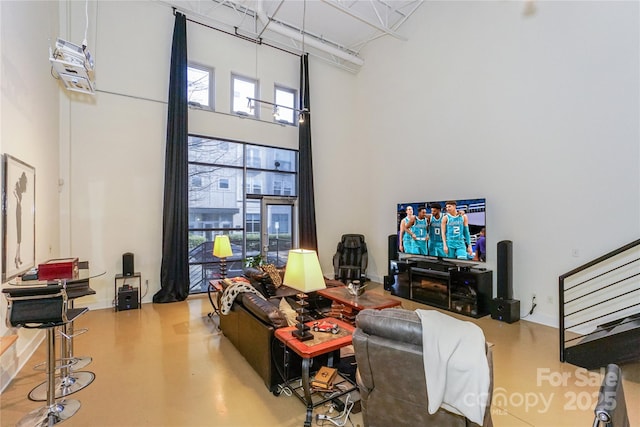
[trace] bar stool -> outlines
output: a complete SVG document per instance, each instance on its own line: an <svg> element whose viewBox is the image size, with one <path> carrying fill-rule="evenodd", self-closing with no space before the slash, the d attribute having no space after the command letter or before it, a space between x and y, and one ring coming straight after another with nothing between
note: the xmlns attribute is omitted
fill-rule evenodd
<svg viewBox="0 0 640 427"><path fill-rule="evenodd" d="M8 302L6 322L8 327L20 327L46 330L47 340L47 360L46 364L47 386L46 406L37 409L29 413L18 422L16 426L51 426L67 419L74 415L81 406L78 400L69 399L55 400L55 373L57 369L55 355L55 329L71 322L89 310L87 308L75 309L68 309L68 301L66 291L62 285L50 285L42 287L6 288L2 290Z"/></svg>
<svg viewBox="0 0 640 427"><path fill-rule="evenodd" d="M71 338L67 340L68 346L67 348L69 357L73 359L75 363L69 368L73 371L82 369L92 362L92 357L88 356L75 356L73 352L73 338L88 331L88 329L84 328L78 331L75 331L73 321L69 325L68 333ZM85 296L97 294L89 285L89 278L79 287L74 283L74 289L69 289L69 286L66 287L69 303L71 308L74 308L74 303L75 299ZM79 261L78 266L79 270L89 270L89 261Z"/></svg>
<svg viewBox="0 0 640 427"><path fill-rule="evenodd" d="M91 372L79 370L87 366L93 359L87 356L81 357L75 357L73 353L73 340L77 336L87 332L87 329L82 329L78 331L74 331L74 322L71 320L60 327L59 333L62 338L60 342L60 374L58 379L56 379L54 388L55 392L55 398L59 398L64 397L81 390L93 382L95 378L95 374ZM30 400L37 401L43 401L47 400L48 387L48 381L46 381L32 389L28 396ZM81 290L71 290L65 287L69 308L69 310L75 310L74 305L74 300L79 297L95 293L95 291Z"/></svg>

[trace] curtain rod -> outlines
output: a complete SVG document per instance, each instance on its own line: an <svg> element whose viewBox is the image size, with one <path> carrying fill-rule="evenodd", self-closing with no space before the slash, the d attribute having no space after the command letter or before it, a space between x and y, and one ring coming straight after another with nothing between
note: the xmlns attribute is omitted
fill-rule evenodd
<svg viewBox="0 0 640 427"><path fill-rule="evenodd" d="M301 57L302 55L280 47L273 45L264 42L262 38L257 39L247 36L238 33L238 27L234 26L234 33L200 22L188 17L186 13L177 10L177 7L172 6L174 17L177 11L184 15L187 21L200 25L210 29L218 31L231 36L236 37L241 39L258 45L262 45L290 54L294 56Z"/></svg>

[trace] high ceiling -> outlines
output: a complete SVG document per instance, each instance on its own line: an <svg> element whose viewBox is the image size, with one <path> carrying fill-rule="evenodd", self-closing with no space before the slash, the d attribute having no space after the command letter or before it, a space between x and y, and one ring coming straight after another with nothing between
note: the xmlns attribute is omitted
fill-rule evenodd
<svg viewBox="0 0 640 427"><path fill-rule="evenodd" d="M422 4L423 0L171 0L162 2L172 5L192 19L250 40L266 43L299 54L304 50L335 65L356 73L364 63L364 59L360 55L362 48L368 43L381 37L394 37L402 40L406 40L401 31L402 26Z"/></svg>

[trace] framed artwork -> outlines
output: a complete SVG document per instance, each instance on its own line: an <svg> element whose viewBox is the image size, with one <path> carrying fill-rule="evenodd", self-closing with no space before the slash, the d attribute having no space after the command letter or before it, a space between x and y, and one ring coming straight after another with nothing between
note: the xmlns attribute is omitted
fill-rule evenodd
<svg viewBox="0 0 640 427"><path fill-rule="evenodd" d="M35 168L5 153L3 157L2 190L3 251L2 268L2 282L6 281L25 272L35 266Z"/></svg>

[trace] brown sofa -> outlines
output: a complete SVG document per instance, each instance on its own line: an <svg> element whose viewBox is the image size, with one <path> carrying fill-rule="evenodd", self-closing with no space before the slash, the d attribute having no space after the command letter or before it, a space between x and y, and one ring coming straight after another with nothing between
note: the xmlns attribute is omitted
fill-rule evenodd
<svg viewBox="0 0 640 427"><path fill-rule="evenodd" d="M286 319L273 301L262 299L253 293L242 293L236 299L230 312L225 315L220 315L220 329L263 380L269 391L275 391L278 384L283 382L278 370L283 370L283 364L276 365L276 360L282 361L284 356L283 348L274 341L274 332L276 328L288 325Z"/></svg>
<svg viewBox="0 0 640 427"><path fill-rule="evenodd" d="M239 294L236 298L229 313L225 315L220 315L219 328L262 379L268 389L274 393L278 391L278 385L284 382L283 377L285 370L285 356L284 345L273 336L276 328L288 326L285 316L279 309L280 298L296 296L297 291L283 285L273 292L273 296L266 300L253 293L247 292ZM295 353L290 352L287 358L289 379L300 375L302 361ZM314 366L325 364L327 360L320 360ZM315 304L323 304L316 298ZM260 291L261 287L255 286Z"/></svg>
<svg viewBox="0 0 640 427"><path fill-rule="evenodd" d="M424 370L422 339L422 324L417 314L412 311L392 308L383 310L361 310L356 319L356 329L353 335L353 343L358 366L357 377L365 427L437 426L442 427L463 427L478 426L462 416L449 412L441 408L435 414L429 414L427 408L427 387ZM492 426L490 406L493 389L493 370L491 349L487 346L487 356L491 381L489 391L489 399L482 426Z"/></svg>

